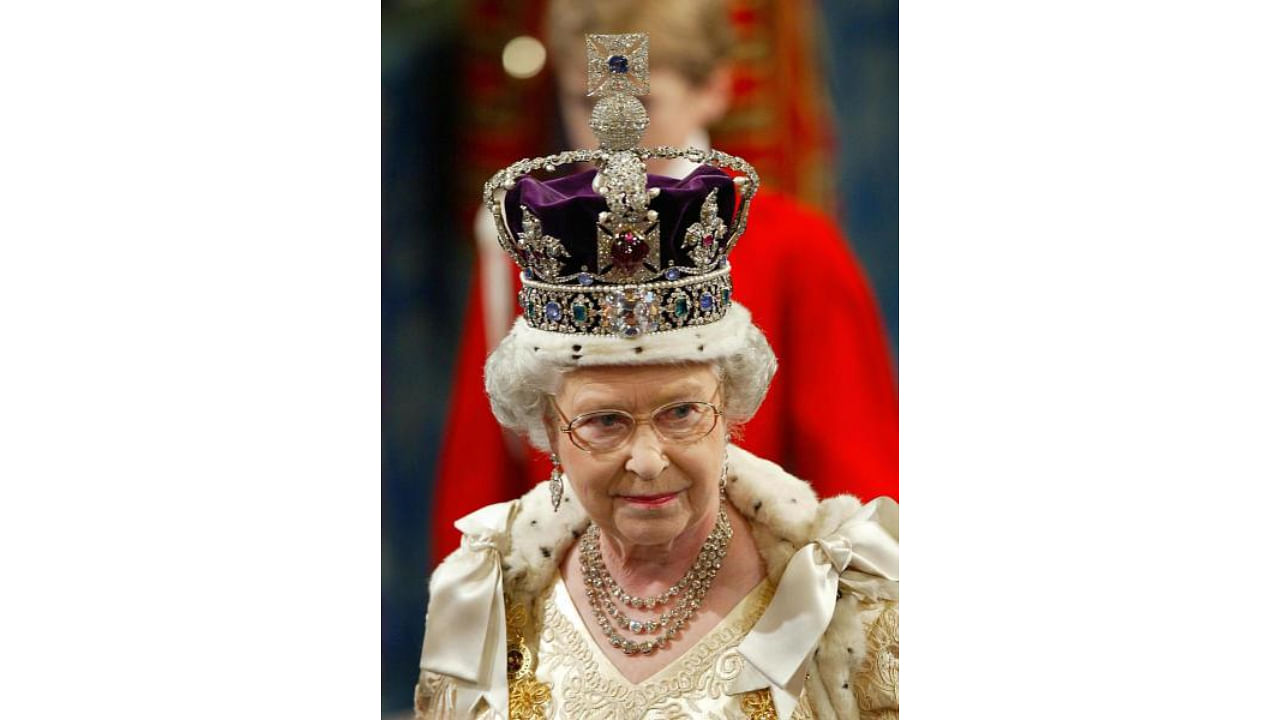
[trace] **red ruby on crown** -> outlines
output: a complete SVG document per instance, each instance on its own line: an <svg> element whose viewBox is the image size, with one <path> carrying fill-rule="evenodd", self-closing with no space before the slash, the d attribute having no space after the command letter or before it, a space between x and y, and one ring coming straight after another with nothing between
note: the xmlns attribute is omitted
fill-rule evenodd
<svg viewBox="0 0 1280 720"><path fill-rule="evenodd" d="M614 263L626 273L630 274L636 271L640 267L650 250L649 246L643 239L632 232L627 231L616 236L614 241L610 248L610 256Z"/></svg>

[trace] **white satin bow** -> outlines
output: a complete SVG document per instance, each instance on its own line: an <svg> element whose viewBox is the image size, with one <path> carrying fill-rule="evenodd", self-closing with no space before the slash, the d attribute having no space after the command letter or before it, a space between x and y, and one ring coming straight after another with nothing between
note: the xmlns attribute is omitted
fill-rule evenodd
<svg viewBox="0 0 1280 720"><path fill-rule="evenodd" d="M831 621L840 587L869 596L897 597L898 563L898 504L891 499L881 497L865 505L851 518L833 532L800 548L788 563L769 606L738 649L746 663L729 690L732 695L769 687L779 719L787 720L797 707L803 689L808 661Z"/></svg>
<svg viewBox="0 0 1280 720"><path fill-rule="evenodd" d="M471 717L481 697L504 719L508 713L508 694L506 670L506 629L500 542L506 541L517 500L485 507L457 521L454 526L463 533L463 545L471 551L459 554L437 568L430 581L430 603L420 668L453 678L456 682L455 718Z"/></svg>

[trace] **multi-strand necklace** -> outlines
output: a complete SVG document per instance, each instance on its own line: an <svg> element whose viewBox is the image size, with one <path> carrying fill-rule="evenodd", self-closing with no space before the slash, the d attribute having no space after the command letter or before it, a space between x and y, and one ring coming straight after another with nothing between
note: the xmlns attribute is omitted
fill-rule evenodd
<svg viewBox="0 0 1280 720"><path fill-rule="evenodd" d="M725 512L721 509L714 527L699 552L697 559L681 579L664 592L652 597L640 597L629 594L621 588L606 567L601 554L599 526L592 524L583 536L580 559L588 599L593 615L613 647L621 649L626 655L647 654L666 647L699 608L726 555L733 532ZM651 610L667 605L675 598L675 604L662 612L657 619L637 620L625 615L619 604L633 608ZM639 635L659 633L654 639L638 641L623 637L618 629Z"/></svg>

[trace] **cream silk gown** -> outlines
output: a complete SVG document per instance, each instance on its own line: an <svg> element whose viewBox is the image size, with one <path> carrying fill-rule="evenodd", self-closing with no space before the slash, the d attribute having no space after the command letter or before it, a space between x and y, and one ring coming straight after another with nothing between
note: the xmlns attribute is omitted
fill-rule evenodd
<svg viewBox="0 0 1280 720"><path fill-rule="evenodd" d="M689 718L744 718L743 696L728 695L727 688L740 672L743 661L736 648L763 613L773 595L773 586L763 580L714 628L670 664L643 681L634 684L623 677L595 643L571 599L562 577L557 579L544 603L537 679L550 685L551 695L547 716L559 718L608 718L620 720L669 720ZM812 718L807 701L803 701L793 718Z"/></svg>
<svg viewBox="0 0 1280 720"><path fill-rule="evenodd" d="M513 692L512 713L514 719L533 709L532 717L605 720L681 720L774 717L758 693L731 695L726 691L744 665L737 647L763 613L773 596L774 586L765 579L743 598L721 622L664 668L637 684L625 679L597 645L571 599L563 578L559 574L539 602L540 614L530 625L538 629L536 647L525 638L536 660L536 682L549 690L549 697L542 694L538 708L527 707L520 701L521 691ZM419 708L425 717L449 717L452 710L451 693L436 693L429 708ZM792 720L810 720L814 716L804 695ZM498 716L487 709L476 716L488 720Z"/></svg>

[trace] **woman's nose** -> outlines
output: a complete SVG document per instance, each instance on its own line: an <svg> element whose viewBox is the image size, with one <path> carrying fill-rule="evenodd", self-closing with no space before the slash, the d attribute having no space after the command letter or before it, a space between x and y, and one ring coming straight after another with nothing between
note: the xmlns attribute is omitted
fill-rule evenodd
<svg viewBox="0 0 1280 720"><path fill-rule="evenodd" d="M646 423L636 428L635 433L631 440L628 460L625 466L626 469L644 480L655 480L667 466L669 462L665 454L662 441L653 428Z"/></svg>

